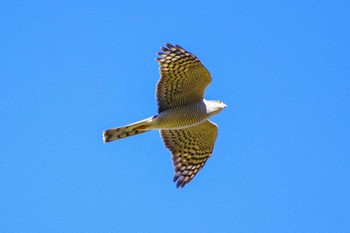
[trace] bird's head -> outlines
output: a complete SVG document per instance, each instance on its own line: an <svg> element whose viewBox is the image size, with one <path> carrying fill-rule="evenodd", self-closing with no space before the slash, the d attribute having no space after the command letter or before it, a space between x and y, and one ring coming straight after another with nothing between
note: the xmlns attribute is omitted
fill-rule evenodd
<svg viewBox="0 0 350 233"><path fill-rule="evenodd" d="M215 115L217 114L222 110L228 106L221 101L219 100L204 100L204 102L206 106L207 113L211 115Z"/></svg>

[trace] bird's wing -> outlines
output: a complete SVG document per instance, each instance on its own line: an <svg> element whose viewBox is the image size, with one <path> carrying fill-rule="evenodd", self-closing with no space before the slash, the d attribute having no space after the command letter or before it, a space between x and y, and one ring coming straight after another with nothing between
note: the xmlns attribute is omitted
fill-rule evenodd
<svg viewBox="0 0 350 233"><path fill-rule="evenodd" d="M218 129L217 125L208 120L200 124L189 128L177 130L162 130L160 131L162 139L166 147L171 151L172 155L173 165L175 169L174 181L177 187L183 187L193 179L193 178L200 170L211 156L215 142L218 133Z"/></svg>
<svg viewBox="0 0 350 233"><path fill-rule="evenodd" d="M174 46L167 43L167 48L163 47L160 49L164 52L158 52L159 57L157 59L160 66L160 79L157 85L156 96L158 104L158 113L168 108L198 101L203 99L205 89L210 83L212 78L208 70L207 70L196 56L177 45Z"/></svg>

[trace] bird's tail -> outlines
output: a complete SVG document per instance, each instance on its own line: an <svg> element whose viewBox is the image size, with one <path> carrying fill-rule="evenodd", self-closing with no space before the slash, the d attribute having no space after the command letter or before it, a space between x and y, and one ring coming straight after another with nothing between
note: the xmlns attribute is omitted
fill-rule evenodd
<svg viewBox="0 0 350 233"><path fill-rule="evenodd" d="M150 127L152 123L152 121L154 117L151 117L122 127L116 128L108 129L103 132L103 140L105 143L135 135L150 131L151 129Z"/></svg>

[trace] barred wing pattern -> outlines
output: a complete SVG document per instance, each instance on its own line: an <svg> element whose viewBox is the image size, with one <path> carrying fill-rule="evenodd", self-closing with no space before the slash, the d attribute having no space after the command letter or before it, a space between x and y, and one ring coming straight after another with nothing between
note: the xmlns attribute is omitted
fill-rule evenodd
<svg viewBox="0 0 350 233"><path fill-rule="evenodd" d="M208 120L193 127L177 130L160 130L161 136L166 147L171 151L172 155L173 164L175 168L175 172L174 181L177 187L183 187L192 180L194 176L198 173L210 157L212 153L216 138L218 133L218 129L217 125Z"/></svg>
<svg viewBox="0 0 350 233"><path fill-rule="evenodd" d="M164 52L157 53L160 57L157 58L160 66L160 79L157 85L156 96L158 104L158 112L161 112L167 108L186 104L198 101L203 99L205 89L210 83L212 78L209 72L202 64L196 56L177 45L174 46L168 43L166 43L167 48L163 47L160 49Z"/></svg>

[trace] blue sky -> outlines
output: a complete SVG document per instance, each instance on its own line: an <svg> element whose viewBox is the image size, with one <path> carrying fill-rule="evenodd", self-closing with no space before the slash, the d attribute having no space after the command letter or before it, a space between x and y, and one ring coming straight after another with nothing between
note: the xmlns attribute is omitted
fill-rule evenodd
<svg viewBox="0 0 350 233"><path fill-rule="evenodd" d="M350 226L350 56L350 3L346 1L106 1L99 2L74 1L5 1L0 4L0 86L1 171L0 182L0 228L3 233L75 232L282 232L349 232ZM170 154L164 147L156 131L107 144L102 143L101 133L104 129L124 125L156 114L155 87L159 77L155 53L167 42L180 45L198 56L212 74L213 81L206 92L206 99L220 99L230 107L211 119L219 125L219 134L212 157L192 182L183 189L177 189L172 181L173 173Z"/></svg>

